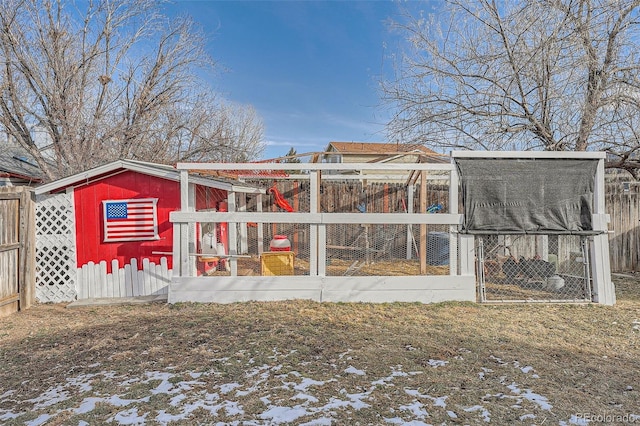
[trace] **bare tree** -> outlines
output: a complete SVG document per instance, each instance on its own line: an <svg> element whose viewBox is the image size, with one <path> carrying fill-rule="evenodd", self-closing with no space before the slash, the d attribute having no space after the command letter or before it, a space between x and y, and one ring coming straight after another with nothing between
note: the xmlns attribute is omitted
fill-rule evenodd
<svg viewBox="0 0 640 426"><path fill-rule="evenodd" d="M214 99L208 102L202 102L199 107L190 110L190 126L184 128L177 137L171 140L176 144L170 151L177 153L178 161L191 161L242 162L256 160L260 157L264 149L263 137L264 129L262 121L252 107Z"/></svg>
<svg viewBox="0 0 640 426"><path fill-rule="evenodd" d="M410 50L401 58L396 80L383 85L384 97L396 107L396 113L388 127L391 137L398 140L443 148L473 149L576 150L606 150L613 160L609 165L629 170L637 176L640 141L637 124L640 111L639 0L538 0L498 2L494 0L460 1L450 0L442 10L430 15L419 12L407 12L396 26L406 38Z"/></svg>
<svg viewBox="0 0 640 426"><path fill-rule="evenodd" d="M210 100L216 99L196 77L195 69L214 65L204 50L204 41L189 19L181 18L170 20L157 13L157 2L150 0L99 0L76 3L64 0L4 0L0 5L0 123L8 134L34 157L50 180L73 173L119 158L172 162L191 156L189 151L202 152L201 142L208 146L230 142L196 137L186 152L179 140L186 134L217 125L228 111L217 109L224 105ZM258 133L252 147L259 152L262 134ZM245 114L253 114L258 130L262 125L251 108Z"/></svg>

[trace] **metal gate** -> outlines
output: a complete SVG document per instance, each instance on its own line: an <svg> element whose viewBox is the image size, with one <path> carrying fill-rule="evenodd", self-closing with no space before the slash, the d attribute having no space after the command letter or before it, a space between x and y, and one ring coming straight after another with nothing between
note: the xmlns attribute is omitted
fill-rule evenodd
<svg viewBox="0 0 640 426"><path fill-rule="evenodd" d="M589 237L574 235L484 235L476 237L478 293L480 302L590 302L592 298L589 258Z"/></svg>

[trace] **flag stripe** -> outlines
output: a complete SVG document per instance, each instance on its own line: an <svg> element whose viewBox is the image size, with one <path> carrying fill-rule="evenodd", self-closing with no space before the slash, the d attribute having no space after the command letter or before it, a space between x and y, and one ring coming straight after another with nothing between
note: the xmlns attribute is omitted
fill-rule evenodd
<svg viewBox="0 0 640 426"><path fill-rule="evenodd" d="M153 229L153 225L150 226L143 227L139 226L132 226L114 227L110 227L108 228L111 235L112 234L124 231L135 231L141 233L146 232L150 232L152 233L156 231Z"/></svg>

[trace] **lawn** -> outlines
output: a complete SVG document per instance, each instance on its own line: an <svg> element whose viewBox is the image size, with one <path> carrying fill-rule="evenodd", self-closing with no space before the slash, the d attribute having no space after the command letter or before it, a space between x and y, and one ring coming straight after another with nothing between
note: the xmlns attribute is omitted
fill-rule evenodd
<svg viewBox="0 0 640 426"><path fill-rule="evenodd" d="M640 276L615 276L618 304L613 307L571 304L538 304L480 305L468 303L418 304L324 304L302 301L213 305L197 304L118 306L67 309L64 305L40 305L0 320L0 424L40 425L133 424L307 425L482 424L584 424L601 421L640 422Z"/></svg>

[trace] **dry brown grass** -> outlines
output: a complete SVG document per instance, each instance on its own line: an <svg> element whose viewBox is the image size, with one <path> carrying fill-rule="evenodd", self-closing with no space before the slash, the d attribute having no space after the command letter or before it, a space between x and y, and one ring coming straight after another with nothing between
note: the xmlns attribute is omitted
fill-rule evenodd
<svg viewBox="0 0 640 426"><path fill-rule="evenodd" d="M196 372L207 374L206 389L220 393L221 385L243 380L249 384L246 372L264 364L274 374L254 383L261 391L233 397L242 407L242 414L221 411L216 416L200 408L178 423L268 424L260 415L266 410L265 396L273 403L299 404L282 380L294 380L297 374L325 383L316 387L313 395L321 400L366 391L368 407L333 409L333 424L385 424L385 418L419 419L400 407L418 399L430 414L421 420L430 424L483 424L482 410L466 410L478 405L489 411L492 424L559 424L580 413L615 416L640 415L640 276L616 277L618 303L614 308L595 305L549 304L480 305L464 303L422 304L338 304L301 301L215 305L194 304L96 307L67 310L64 305L38 305L27 311L0 320L0 423L21 424L40 415L51 416L48 424L104 423L124 408L102 403L86 414L71 410L89 396L119 395L130 399L143 398L135 404L141 412L155 413L171 407L168 395L159 394L143 399L159 381L140 381L149 372L172 372L174 381L189 379ZM60 402L41 407L31 400L73 378L95 373L92 391L79 392ZM550 410L523 397L527 390L545 397L552 406ZM416 373L372 385L377 379L390 378L393 370ZM429 396L446 398L446 410L436 408ZM367 374L344 374L350 366ZM446 360L446 365L435 368L430 360ZM7 418L6 413L26 413L15 419ZM300 417L295 423L313 420L313 416ZM133 378L132 383L123 386L124 378ZM115 382L105 371L123 380ZM456 412L453 419L445 410ZM520 418L524 413L537 416ZM147 424L154 424L149 414Z"/></svg>

